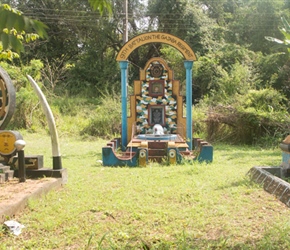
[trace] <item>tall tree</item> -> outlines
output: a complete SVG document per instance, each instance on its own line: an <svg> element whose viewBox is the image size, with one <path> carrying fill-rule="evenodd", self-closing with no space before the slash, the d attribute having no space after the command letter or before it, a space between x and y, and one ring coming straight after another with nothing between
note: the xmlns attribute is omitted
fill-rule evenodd
<svg viewBox="0 0 290 250"><path fill-rule="evenodd" d="M266 0L261 1L259 0L249 0L245 1L240 1L239 6L233 14L233 21L229 23L228 28L230 31L231 37L230 41L249 48L254 51L260 51L264 53L271 53L271 47L267 41L263 38L268 34L272 34L278 37L281 36L277 30L277 26L279 26L280 20L280 11L284 5L284 0L276 0L278 1Z"/></svg>
<svg viewBox="0 0 290 250"><path fill-rule="evenodd" d="M238 7L239 3L239 1L233 0L218 0L220 1L212 0L199 0L197 1L201 4L203 8L210 18L214 19L220 26L224 26L230 22L232 21L233 15L236 11Z"/></svg>
<svg viewBox="0 0 290 250"><path fill-rule="evenodd" d="M286 94L289 99L290 97L290 59L290 26L287 20L282 16L282 25L279 30L283 36L283 39L279 39L275 37L267 36L265 37L268 41L273 42L277 45L273 47L280 53L274 54L270 59L272 60L266 65L271 65L271 69L263 71L263 74L261 74L261 78L266 75L267 76L267 73L273 71L273 69L277 69L272 73L273 77L268 77L271 81L271 85L275 88L282 91ZM279 60L279 64L275 63L274 59Z"/></svg>
<svg viewBox="0 0 290 250"><path fill-rule="evenodd" d="M0 40L2 43L2 49L6 50L11 48L19 54L23 49L23 42L27 42L33 40L35 40L39 37L43 38L47 37L46 30L47 26L43 23L36 20L28 17L22 14L17 8L22 9L30 16L38 17L36 13L30 12L29 8L31 1L23 1L20 3L14 0L8 1L3 1L7 3L0 5ZM109 0L88 0L88 1L94 10L98 10L100 14L103 14L106 9L110 13L112 12L111 5ZM39 3L47 6L46 7L54 7L61 1L51 1L46 4L42 1ZM11 8L9 4L10 4L16 8ZM27 31L31 33L28 33L24 33ZM30 32L34 31L35 33Z"/></svg>
<svg viewBox="0 0 290 250"><path fill-rule="evenodd" d="M108 73L104 68L114 68L106 63L104 63L110 56L109 54L120 48L116 45L118 40L110 32L117 29L108 17L112 12L110 1L106 0L82 0L54 1L56 0L40 1L31 0L17 1L11 0L7 2L23 12L23 18L29 20L37 19L47 24L48 30L48 36L46 40L39 41L32 44L25 44L26 52L21 59L23 64L29 63L31 59L37 58L44 62L44 67L42 71L44 86L54 91L59 87L65 87L69 91L79 91L82 89L91 89L87 93L95 93L91 91L96 85L101 90L100 83L104 83L103 79L103 75ZM16 25L10 21L15 19L15 16L8 15L11 19L8 23L14 26ZM105 51L112 45L113 49L108 53ZM16 15L21 12L15 10ZM82 62L85 67L79 66ZM75 72L80 72L80 74L75 74Z"/></svg>

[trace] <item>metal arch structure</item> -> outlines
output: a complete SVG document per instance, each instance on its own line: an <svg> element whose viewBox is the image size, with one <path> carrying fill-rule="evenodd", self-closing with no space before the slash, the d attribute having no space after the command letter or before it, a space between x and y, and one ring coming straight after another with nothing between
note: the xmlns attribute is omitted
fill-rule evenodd
<svg viewBox="0 0 290 250"><path fill-rule="evenodd" d="M186 42L179 38L173 35L167 33L159 32L150 32L148 33L141 34L133 38L126 42L119 52L116 58L120 65L121 71L121 81L122 111L122 137L121 139L122 149L125 150L125 145L127 145L127 137L128 139L127 130L127 78L128 58L133 51L139 47L151 43L160 43L167 44L173 47L179 51L183 55L184 59L184 64L186 71L186 129L186 134L188 141L188 145L191 150L193 145L192 124L192 71L193 63L196 59L195 53Z"/></svg>

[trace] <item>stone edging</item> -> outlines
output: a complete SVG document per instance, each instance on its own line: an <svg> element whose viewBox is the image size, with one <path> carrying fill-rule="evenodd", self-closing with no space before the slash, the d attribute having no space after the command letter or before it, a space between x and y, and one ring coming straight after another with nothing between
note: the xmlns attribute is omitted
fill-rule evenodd
<svg viewBox="0 0 290 250"><path fill-rule="evenodd" d="M280 176L281 171L282 171L280 167L254 167L249 171L250 179L263 186L264 190L271 194L275 195L278 199L289 207L290 207L290 183L287 182L277 177L278 176ZM275 176L274 174L278 175L276 176Z"/></svg>

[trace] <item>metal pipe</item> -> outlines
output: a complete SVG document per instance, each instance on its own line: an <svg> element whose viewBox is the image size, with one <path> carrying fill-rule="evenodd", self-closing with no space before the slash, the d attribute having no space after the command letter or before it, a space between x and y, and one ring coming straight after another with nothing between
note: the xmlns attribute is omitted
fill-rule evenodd
<svg viewBox="0 0 290 250"><path fill-rule="evenodd" d="M25 182L26 180L26 174L25 161L24 150L23 150L26 144L24 140L20 139L18 140L16 140L14 144L16 149L18 153L18 174L19 182Z"/></svg>
<svg viewBox="0 0 290 250"><path fill-rule="evenodd" d="M24 150L19 150L18 153L18 174L19 182L25 182L26 180L26 176L25 161Z"/></svg>

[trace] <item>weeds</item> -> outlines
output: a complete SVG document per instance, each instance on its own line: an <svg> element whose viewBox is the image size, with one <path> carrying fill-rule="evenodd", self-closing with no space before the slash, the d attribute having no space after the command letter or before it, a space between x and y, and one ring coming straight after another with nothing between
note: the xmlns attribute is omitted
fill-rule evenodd
<svg viewBox="0 0 290 250"><path fill-rule="evenodd" d="M107 96L102 99L102 103L98 106L94 112L95 114L90 117L89 124L80 131L81 135L88 135L101 137L108 138L112 137L112 134L116 136L121 134L121 113L120 102L119 97L115 96Z"/></svg>
<svg viewBox="0 0 290 250"><path fill-rule="evenodd" d="M289 217L290 213L288 208L274 197L265 192L260 186L254 185L246 175L251 167L259 165L277 165L280 161L280 150L224 145L214 145L214 160L212 164L187 163L175 166L165 166L153 163L144 168L131 168L127 167L117 168L103 167L95 163L101 158L101 149L107 141L100 140L85 140L67 136L60 139L64 167L68 169L68 182L61 190L53 191L39 199L31 201L25 211L14 218L26 227L17 239L1 233L1 249L74 249L205 249L262 249L267 245L269 249L279 249L278 246L289 247L290 243L288 235L290 222ZM50 138L43 134L30 134L23 131L23 137L27 143L26 154L44 154L44 166L51 166L50 147Z"/></svg>

